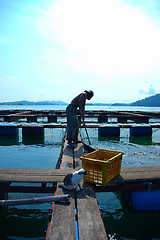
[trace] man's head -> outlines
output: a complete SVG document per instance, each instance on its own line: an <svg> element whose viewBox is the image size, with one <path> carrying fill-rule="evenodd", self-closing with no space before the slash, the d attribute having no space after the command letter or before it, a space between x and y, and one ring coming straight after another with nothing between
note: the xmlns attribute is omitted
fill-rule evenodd
<svg viewBox="0 0 160 240"><path fill-rule="evenodd" d="M88 90L83 91L87 93L87 99L90 100L93 96L94 94L92 90L90 90L86 91Z"/></svg>

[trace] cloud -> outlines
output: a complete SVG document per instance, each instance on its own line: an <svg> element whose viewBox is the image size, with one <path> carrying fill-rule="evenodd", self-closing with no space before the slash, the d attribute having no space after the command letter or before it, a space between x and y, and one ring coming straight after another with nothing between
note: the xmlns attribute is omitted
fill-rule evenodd
<svg viewBox="0 0 160 240"><path fill-rule="evenodd" d="M151 96L156 94L156 91L152 85L151 83L149 86L150 87L144 88L139 90L139 93L146 96Z"/></svg>
<svg viewBox="0 0 160 240"><path fill-rule="evenodd" d="M39 22L40 26L39 27L49 42L56 40L64 51L64 48L68 49L69 55L62 53L62 54L67 64L73 67L75 70L83 72L90 72L103 75L131 75L129 74L136 75L150 72L154 67L154 66L159 64L160 58L159 41L160 43L160 31L152 21L136 9L133 8L119 1L114 0L110 1L102 0L98 1L94 0L82 0L78 2L74 0L61 0L51 5L50 11L43 21Z"/></svg>

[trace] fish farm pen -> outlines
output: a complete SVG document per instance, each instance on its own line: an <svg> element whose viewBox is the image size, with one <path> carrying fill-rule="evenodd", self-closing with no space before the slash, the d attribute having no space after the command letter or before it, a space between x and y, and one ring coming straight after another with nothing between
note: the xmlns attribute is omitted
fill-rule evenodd
<svg viewBox="0 0 160 240"><path fill-rule="evenodd" d="M149 123L150 119L159 119L160 117L160 112L151 112L131 111L118 111L92 110L85 111L85 118L96 118L98 122L98 123L109 122L113 119L115 120L116 119L118 123L127 123L128 121L132 121L136 123ZM58 118L62 118L66 117L66 111L62 110L40 110L42 111L34 110L0 110L0 119L1 119L6 122L18 121L19 120L25 120L28 122L37 122L39 118L44 118L48 119L45 121L50 122L57 122Z"/></svg>
<svg viewBox="0 0 160 240"><path fill-rule="evenodd" d="M55 169L0 168L0 209L9 206L49 202L53 203L48 215L48 222L45 239L47 240L56 239L95 239L99 240L104 239L110 239L102 219L97 200L96 193L115 192L121 192L125 203L131 211L160 211L160 166L121 167L123 156L123 152L119 151L102 149L97 149L91 145L85 143L81 134L78 139L82 141L73 148L67 147L66 135L65 133L60 152ZM87 129L97 129L98 137L111 137L120 138L122 129L128 129L130 138L138 137L139 138L152 138L153 130L160 128L159 120L160 118L160 112L116 111L86 111L85 115L86 121L86 128L80 126L80 128L86 130L87 135ZM19 132L21 131L22 137L24 142L31 138L44 139L46 129L64 129L66 132L66 112L62 110L39 111L31 110L0 110L0 138L7 137L19 141ZM71 191L64 190L61 185L66 174L71 173L82 167L87 170L87 175L81 182L83 189L79 192L75 190ZM40 198L28 199L8 200L8 193L41 193L50 194L50 196Z"/></svg>

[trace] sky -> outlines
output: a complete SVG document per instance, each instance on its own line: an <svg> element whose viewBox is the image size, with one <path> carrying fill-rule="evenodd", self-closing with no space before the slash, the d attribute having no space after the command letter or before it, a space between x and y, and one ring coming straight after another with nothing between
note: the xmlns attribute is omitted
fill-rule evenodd
<svg viewBox="0 0 160 240"><path fill-rule="evenodd" d="M129 103L160 93L160 0L154 0L71 0L0 0L0 102L28 100L26 101L60 100L68 103L77 95L85 90L92 90L95 96L88 102L93 103Z"/></svg>

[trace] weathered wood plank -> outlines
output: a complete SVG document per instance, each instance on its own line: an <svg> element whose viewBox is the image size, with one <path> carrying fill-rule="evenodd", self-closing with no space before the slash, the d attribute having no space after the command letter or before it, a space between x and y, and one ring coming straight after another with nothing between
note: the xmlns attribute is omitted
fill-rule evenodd
<svg viewBox="0 0 160 240"><path fill-rule="evenodd" d="M75 228L75 219L74 200L73 193L71 190L70 195L70 199L69 203L63 203L65 204L59 203L54 203L52 218L49 231L48 238L46 239L51 240L74 240L76 239ZM57 195L67 194L68 192L58 187L56 192L56 196Z"/></svg>
<svg viewBox="0 0 160 240"><path fill-rule="evenodd" d="M11 176L10 174L6 174L3 176L0 175L0 182L20 182L25 183L23 182L30 183L49 183L62 182L64 178L64 176L33 176L27 175L29 176L23 176L22 174L18 175L13 175Z"/></svg>
<svg viewBox="0 0 160 240"><path fill-rule="evenodd" d="M105 231L103 224L98 207L96 198L92 184L84 183L84 189L77 193L78 218L79 226L79 231L80 239L99 240L107 239ZM57 190L57 194L66 194L69 192L70 196L70 205L62 207L56 204L54 204L53 212L52 217L52 221L50 226L49 235L48 239L67 239L69 240L76 239L75 224L75 210L74 191L67 191L59 188ZM77 146L74 150L67 147L65 142L63 155L61 167L64 168L68 168L73 167L73 159L74 157L76 167L81 167L81 161L79 160L80 156L84 155L84 151L81 143Z"/></svg>
<svg viewBox="0 0 160 240"><path fill-rule="evenodd" d="M56 189L56 186L50 187L46 186L48 187L38 186L12 186L5 184L4 185L0 183L0 192L6 193L10 192L27 193L54 193Z"/></svg>
<svg viewBox="0 0 160 240"><path fill-rule="evenodd" d="M83 185L83 189L82 191L77 193L78 214L79 226L79 231L80 239L90 239L95 240L93 239L100 240L106 240L107 238L105 230L97 202L97 201L94 190L92 185L88 183L84 183Z"/></svg>
<svg viewBox="0 0 160 240"><path fill-rule="evenodd" d="M80 156L84 155L84 150L83 145L82 143L75 145L76 147L74 149L67 147L67 141L65 141L64 144L63 158L62 159L61 169L72 168L74 168L73 163L73 155L74 153L75 167L76 168L80 168L82 167L82 163L80 159L79 160ZM80 136L79 134L79 138L80 140Z"/></svg>
<svg viewBox="0 0 160 240"><path fill-rule="evenodd" d="M66 174L74 172L73 166L73 162L72 158L73 150L67 147L64 151L65 152L64 156L64 160L62 164L62 169L18 169L0 168L0 181L3 182L42 182L47 183L58 182L62 182ZM118 184L126 182L134 181L136 182L140 181L155 180L160 180L160 166L148 166L150 167L144 166L146 167L138 167L122 168L121 170L121 174L112 180L109 184ZM78 146L74 151L75 153L75 157L76 167L80 168L81 166L81 162L79 159L79 155L77 154L84 154L82 146Z"/></svg>
<svg viewBox="0 0 160 240"><path fill-rule="evenodd" d="M117 184L121 183L135 181L133 182L144 181L148 181L148 180L152 181L156 180L160 180L160 166L148 166L150 167L144 166L146 167L138 167L122 168L121 171L120 175L119 175L110 182L109 184Z"/></svg>
<svg viewBox="0 0 160 240"><path fill-rule="evenodd" d="M29 182L33 183L34 182L41 183L45 183L62 182L64 178L65 175L69 173L71 173L74 171L71 169L65 169L61 170L57 169L0 169L0 182Z"/></svg>
<svg viewBox="0 0 160 240"><path fill-rule="evenodd" d="M59 176L63 175L63 176L69 172L70 171L72 171L72 169L68 170L70 169L62 169L64 170L60 169L26 169L10 168L0 168L0 174L4 174L8 173L11 174L15 174L36 175L40 176L47 175L59 175Z"/></svg>
<svg viewBox="0 0 160 240"><path fill-rule="evenodd" d="M66 201L65 202L67 201L68 203L69 199L69 195L61 195L57 196L43 197L39 198L25 199L8 200L0 200L0 206L11 206L20 205L33 204L40 203L53 202L57 201L56 202Z"/></svg>
<svg viewBox="0 0 160 240"><path fill-rule="evenodd" d="M38 124L33 126L35 128L37 127L38 128L65 128L68 126L65 124L44 124L40 125ZM5 126L5 128L31 128L32 126L32 125L27 124L29 125L18 124L18 125L11 126L13 125L11 125ZM126 124L122 123L124 124L117 123L117 127L118 126L121 128L131 128L134 126L131 124ZM87 125L86 123L86 127L89 128L98 128L102 126L99 124L89 124ZM160 124L156 123L158 124L150 124L148 125L152 128L160 128ZM2 126L1 124L0 127L0 128L4 128L3 124ZM84 128L84 126L80 126L80 128Z"/></svg>
<svg viewBox="0 0 160 240"><path fill-rule="evenodd" d="M73 191L67 191L63 189L58 186L57 189L56 194L59 195L66 194L70 193L70 200L69 204L59 204L55 203L53 207L52 219L48 230L48 235L47 233L46 239L51 240L60 240L58 239L65 240L74 240L76 239L75 226L75 205ZM76 149L72 149L66 146L67 142L65 140L64 143L63 153L61 166L60 166L62 171L65 169L75 171L73 168L73 154L76 150ZM77 149L79 149L79 145L78 147Z"/></svg>

